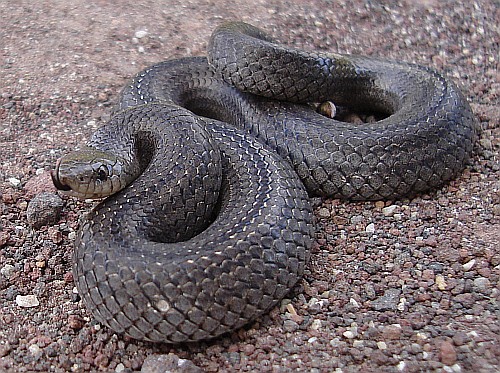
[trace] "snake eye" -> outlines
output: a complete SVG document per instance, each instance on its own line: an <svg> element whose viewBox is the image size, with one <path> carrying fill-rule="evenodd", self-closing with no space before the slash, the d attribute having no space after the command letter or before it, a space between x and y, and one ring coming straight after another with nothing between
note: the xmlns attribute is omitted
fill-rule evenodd
<svg viewBox="0 0 500 373"><path fill-rule="evenodd" d="M106 169L102 167L98 170L97 176L98 180L102 181L106 181L108 178L108 173L107 169Z"/></svg>

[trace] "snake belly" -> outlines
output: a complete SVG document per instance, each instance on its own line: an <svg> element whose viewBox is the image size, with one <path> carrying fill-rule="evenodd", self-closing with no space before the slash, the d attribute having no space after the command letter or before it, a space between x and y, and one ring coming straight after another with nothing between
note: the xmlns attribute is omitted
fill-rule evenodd
<svg viewBox="0 0 500 373"><path fill-rule="evenodd" d="M303 274L314 233L310 195L359 200L393 199L411 196L443 185L461 172L470 157L476 136L476 125L469 105L455 85L434 71L420 66L368 57L298 51L279 45L257 28L236 21L217 28L211 36L208 56L165 61L140 72L123 91L115 117L92 137L85 152L98 155L83 159L95 174L95 185L101 185L115 171L133 170L128 185L99 204L82 223L75 246L74 275L79 294L97 319L117 332L139 339L174 343L210 339L247 324L277 304ZM329 119L315 112L306 103L329 100L354 110L382 112L386 118L370 124L357 125ZM53 177L58 189L70 190L75 160L62 159ZM100 161L101 153L120 153L119 159Z"/></svg>

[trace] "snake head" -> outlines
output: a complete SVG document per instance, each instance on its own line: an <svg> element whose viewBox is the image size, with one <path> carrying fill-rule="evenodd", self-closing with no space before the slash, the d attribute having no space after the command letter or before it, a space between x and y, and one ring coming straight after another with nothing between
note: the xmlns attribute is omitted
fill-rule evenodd
<svg viewBox="0 0 500 373"><path fill-rule="evenodd" d="M66 194L83 199L90 198L94 199L108 196L117 192L122 189L131 181L127 179L128 173L124 172L127 168L126 162L112 154L91 148L85 148L66 155L58 160L55 169L51 173L52 179L56 188Z"/></svg>

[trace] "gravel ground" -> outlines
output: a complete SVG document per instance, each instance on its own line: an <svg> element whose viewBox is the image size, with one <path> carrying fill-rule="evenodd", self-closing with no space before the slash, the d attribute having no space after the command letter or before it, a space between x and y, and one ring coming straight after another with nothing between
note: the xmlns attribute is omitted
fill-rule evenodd
<svg viewBox="0 0 500 373"><path fill-rule="evenodd" d="M428 371L451 372L500 372L499 278L500 272L499 238L500 234L499 95L499 0L463 2L430 0L409 1L329 0L185 1L149 1L20 0L0 3L0 371L145 371L218 371L407 372ZM352 203L335 200L318 201L316 211L318 222L317 243L306 275L287 300L252 325L210 343L181 346L155 345L119 337L95 322L75 295L71 272L71 251L78 219L92 205L56 195L48 175L56 159L86 138L108 118L120 88L137 72L152 63L176 56L204 55L210 31L224 19L241 19L262 27L281 40L301 48L383 56L433 66L453 78L469 99L483 129L474 159L461 177L439 191L410 200L370 203Z"/></svg>

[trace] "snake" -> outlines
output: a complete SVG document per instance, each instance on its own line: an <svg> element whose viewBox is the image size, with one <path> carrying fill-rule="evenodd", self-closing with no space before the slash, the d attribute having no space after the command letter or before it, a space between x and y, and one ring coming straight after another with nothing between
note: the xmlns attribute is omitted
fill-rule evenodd
<svg viewBox="0 0 500 373"><path fill-rule="evenodd" d="M73 274L79 295L96 320L117 332L135 339L155 342L178 343L209 340L245 326L275 307L304 275L315 236L315 220L311 196L349 200L392 200L411 197L440 187L460 174L471 158L478 129L469 104L455 84L435 70L415 64L365 56L299 50L279 43L260 29L241 21L219 24L210 37L207 56L169 59L140 71L123 90L111 119L93 134L86 144L60 158L51 174L56 188L78 198L95 198L101 200L80 222L73 255ZM377 113L377 120L359 124L333 118L315 110L312 103L331 102L340 111Z"/></svg>

